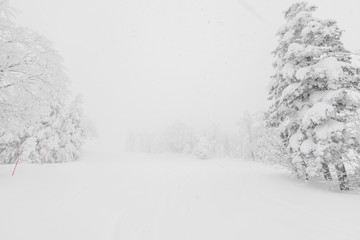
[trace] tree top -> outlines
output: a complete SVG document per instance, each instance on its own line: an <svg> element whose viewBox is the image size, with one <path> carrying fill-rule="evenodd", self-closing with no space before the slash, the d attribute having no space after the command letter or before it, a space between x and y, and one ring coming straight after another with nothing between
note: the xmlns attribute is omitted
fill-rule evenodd
<svg viewBox="0 0 360 240"><path fill-rule="evenodd" d="M285 11L284 12L284 16L286 19L290 19L294 17L300 12L302 11L313 12L317 9L317 7L313 5L310 5L306 2L298 2L293 4Z"/></svg>

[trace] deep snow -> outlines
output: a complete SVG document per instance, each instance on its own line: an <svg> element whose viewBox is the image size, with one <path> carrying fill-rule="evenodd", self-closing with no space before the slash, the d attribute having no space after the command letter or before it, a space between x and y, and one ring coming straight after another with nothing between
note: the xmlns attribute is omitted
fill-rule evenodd
<svg viewBox="0 0 360 240"><path fill-rule="evenodd" d="M20 164L17 168L15 175L11 177L13 165L0 166L0 187L2 195L0 199L0 239L75 240L140 239L168 240L179 239L184 240L237 239L318 239L360 239L359 219L360 205L360 197L356 192L341 193L337 192L337 185L325 186L321 184L301 184L286 173L268 166L246 160L230 159L200 160L194 158L168 154L157 155L143 154L122 154L91 150L96 148L90 147L84 153L80 161L63 164L28 165Z"/></svg>

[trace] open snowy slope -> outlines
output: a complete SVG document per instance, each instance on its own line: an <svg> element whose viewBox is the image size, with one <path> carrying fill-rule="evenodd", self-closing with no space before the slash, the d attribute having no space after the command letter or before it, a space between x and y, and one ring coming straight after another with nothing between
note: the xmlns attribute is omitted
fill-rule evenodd
<svg viewBox="0 0 360 240"><path fill-rule="evenodd" d="M75 240L112 239L136 240L211 239L328 239L360 239L359 221L360 203L360 196L352 192L343 194L324 189L317 185L302 185L286 174L263 165L245 160L200 160L172 155L156 155L134 154L120 155L99 153L88 151L79 162L64 164L28 165L19 164L14 177L11 177L13 166L0 166L0 187L2 195L0 199L0 239Z"/></svg>

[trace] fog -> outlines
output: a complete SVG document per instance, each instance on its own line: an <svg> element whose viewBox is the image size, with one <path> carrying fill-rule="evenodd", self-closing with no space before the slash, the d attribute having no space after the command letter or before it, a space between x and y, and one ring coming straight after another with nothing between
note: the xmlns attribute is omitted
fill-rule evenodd
<svg viewBox="0 0 360 240"><path fill-rule="evenodd" d="M132 130L159 130L176 121L181 122L197 127L210 125L216 123L225 127L232 128L246 110L257 111L266 109L267 87L272 70L272 57L270 53L276 46L275 33L284 22L282 13L293 1L281 0L277 1L213 0L155 0L151 1L139 0L12 0L11 4L16 10L16 22L39 32L51 40L62 56L74 89L82 94L86 113L94 123L100 136L120 137ZM360 9L360 1L324 1L311 1L319 7L317 16L335 19L344 31L343 42L349 50L360 48L360 41L359 37L360 23L356 10Z"/></svg>

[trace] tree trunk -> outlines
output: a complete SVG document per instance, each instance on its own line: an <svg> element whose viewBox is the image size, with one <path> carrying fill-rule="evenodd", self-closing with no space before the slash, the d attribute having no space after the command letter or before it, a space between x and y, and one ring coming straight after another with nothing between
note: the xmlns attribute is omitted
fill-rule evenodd
<svg viewBox="0 0 360 240"><path fill-rule="evenodd" d="M323 172L325 180L330 181L332 181L332 178L329 167L327 163L322 163L323 168Z"/></svg>
<svg viewBox="0 0 360 240"><path fill-rule="evenodd" d="M295 171L298 178L299 179L303 181L304 180L308 181L310 178L310 177L306 171L307 164L304 161L303 163L302 161L301 166L293 165L293 167Z"/></svg>
<svg viewBox="0 0 360 240"><path fill-rule="evenodd" d="M347 174L345 167L343 163L339 162L338 164L335 164L335 168L337 173L340 189L341 191L345 190L349 190L349 182Z"/></svg>

